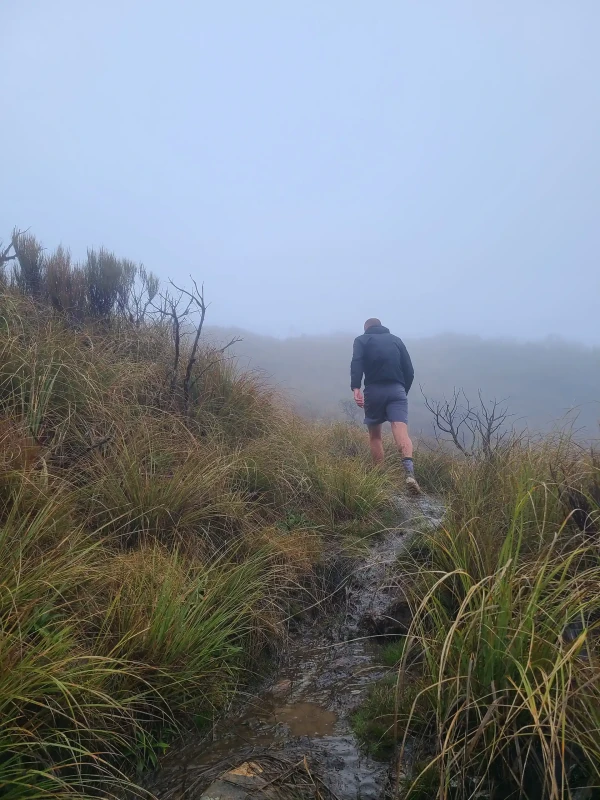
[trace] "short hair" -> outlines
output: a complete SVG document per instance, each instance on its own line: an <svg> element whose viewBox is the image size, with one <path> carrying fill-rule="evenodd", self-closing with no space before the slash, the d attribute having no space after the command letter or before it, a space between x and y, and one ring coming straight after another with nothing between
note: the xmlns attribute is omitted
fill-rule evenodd
<svg viewBox="0 0 600 800"><path fill-rule="evenodd" d="M377 318L369 318L364 324L364 329L365 331L369 328L373 326L381 326L381 321Z"/></svg>

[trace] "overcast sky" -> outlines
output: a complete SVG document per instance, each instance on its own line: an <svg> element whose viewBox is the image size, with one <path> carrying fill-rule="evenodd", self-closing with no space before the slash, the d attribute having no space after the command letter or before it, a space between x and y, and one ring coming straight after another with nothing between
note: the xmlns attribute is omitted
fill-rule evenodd
<svg viewBox="0 0 600 800"><path fill-rule="evenodd" d="M447 330L531 338L555 334L587 342L600 342L600 2L596 0L285 0L0 0L0 84L2 100L0 238L6 238L13 226L30 227L49 248L63 242L79 257L88 245L104 245L178 281L190 273L206 282L211 324L230 324L279 335L359 330L365 317L377 315L399 335L410 337Z"/></svg>

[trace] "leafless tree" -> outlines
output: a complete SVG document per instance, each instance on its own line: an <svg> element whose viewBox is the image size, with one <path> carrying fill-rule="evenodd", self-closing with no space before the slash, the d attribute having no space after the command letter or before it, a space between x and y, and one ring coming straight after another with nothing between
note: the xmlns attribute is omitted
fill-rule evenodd
<svg viewBox="0 0 600 800"><path fill-rule="evenodd" d="M159 294L160 303L158 305L153 298L150 302L150 306L163 320L168 319L171 325L174 348L173 364L170 382L171 395L175 394L181 354L181 346L182 338L186 332L183 328L187 321L193 304L189 299L183 302L184 296L183 291L179 290L179 295L175 296L168 291Z"/></svg>
<svg viewBox="0 0 600 800"><path fill-rule="evenodd" d="M189 297L189 304L186 312L188 315L195 306L195 312L199 313L199 319L197 323L193 342L186 368L183 384L183 392L185 408L188 409L189 405L190 390L193 367L196 361L198 347L205 319L207 306L204 295L204 283L199 289L195 280L190 276L193 286L193 292L178 287L173 281L170 281L171 285L184 296Z"/></svg>
<svg viewBox="0 0 600 800"><path fill-rule="evenodd" d="M193 339L181 387L185 412L189 411L191 391L203 375L218 363L222 354L229 348L242 339L236 336L223 346L210 348L206 366L193 379L194 367L197 361L198 349L208 306L205 299L203 284L200 289L192 277L193 291L181 288L171 281L171 285L178 294L173 294L167 290L159 295L160 303L151 300L149 306L163 319L168 319L172 328L174 348L173 366L170 383L171 396L176 394L182 349L183 337L193 334ZM192 329L192 317L195 314L199 316Z"/></svg>
<svg viewBox="0 0 600 800"><path fill-rule="evenodd" d="M485 401L480 390L478 394L478 403L472 404L463 391L454 389L451 399L434 400L426 396L421 388L426 407L433 414L436 439L440 441L449 441L467 457L482 457L490 460L501 446L506 443L513 432L507 421L513 416L507 412L506 400L497 400Z"/></svg>
<svg viewBox="0 0 600 800"><path fill-rule="evenodd" d="M12 260L16 259L16 254L14 253L11 254L10 252L13 247L12 241L2 250L3 244L4 243L0 242L0 267L4 267L4 264Z"/></svg>
<svg viewBox="0 0 600 800"><path fill-rule="evenodd" d="M12 235L11 240L6 247L3 247L3 242L0 241L0 272L2 272L5 264L11 261L17 260L17 254L15 246L15 243L22 234L27 232L25 231L21 231L15 228Z"/></svg>

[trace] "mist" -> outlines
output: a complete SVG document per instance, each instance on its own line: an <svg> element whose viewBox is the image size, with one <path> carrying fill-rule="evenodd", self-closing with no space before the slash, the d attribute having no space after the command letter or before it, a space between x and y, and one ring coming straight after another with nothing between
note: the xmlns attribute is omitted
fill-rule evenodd
<svg viewBox="0 0 600 800"><path fill-rule="evenodd" d="M84 257L87 246L102 246L142 262L162 278L205 280L213 323L284 337L360 330L363 320L376 315L409 341L445 333L542 339L551 334L591 344L600 343L597 320L600 184L600 51L597 46L600 6L595 0L424 3L384 0L374 6L339 0L294 4L271 1L210 3L193 0L106 0L102 2L5 0L1 5L0 82L4 103L1 231L30 228L49 247L68 243L76 259Z"/></svg>
<svg viewBox="0 0 600 800"><path fill-rule="evenodd" d="M415 367L415 381L409 397L411 431L423 437L434 436L433 417L425 406L424 395L433 400L451 397L454 389L462 390L472 402L477 402L479 391L485 401L501 400L511 416L508 422L519 430L527 429L533 433L569 428L584 440L598 439L600 415L600 349L554 338L530 342L449 334L405 340ZM362 418L361 413L352 414L349 368L352 350L352 335L304 336L281 339L256 335L242 330L210 327L206 333L214 340L224 344L235 336L243 339L228 351L238 364L260 372L267 383L278 389L284 398L306 416L317 419L351 419L358 424Z"/></svg>

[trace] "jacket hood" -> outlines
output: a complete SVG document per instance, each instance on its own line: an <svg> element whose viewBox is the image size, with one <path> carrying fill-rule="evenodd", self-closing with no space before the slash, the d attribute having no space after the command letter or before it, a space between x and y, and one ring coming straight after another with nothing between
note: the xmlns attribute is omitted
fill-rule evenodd
<svg viewBox="0 0 600 800"><path fill-rule="evenodd" d="M390 330L386 327L382 325L373 325L368 328L365 332L365 334L389 334Z"/></svg>

